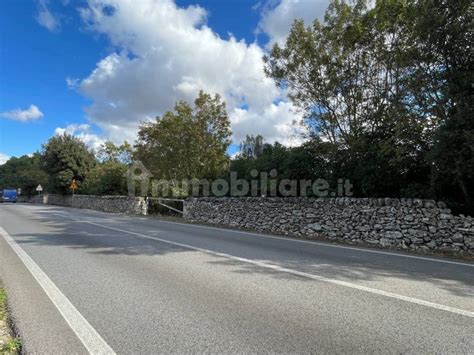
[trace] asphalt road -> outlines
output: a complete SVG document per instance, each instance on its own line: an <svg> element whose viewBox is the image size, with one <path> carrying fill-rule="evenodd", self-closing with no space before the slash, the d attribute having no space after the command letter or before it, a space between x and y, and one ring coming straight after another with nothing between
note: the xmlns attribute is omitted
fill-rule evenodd
<svg viewBox="0 0 474 355"><path fill-rule="evenodd" d="M155 219L48 206L0 204L0 276L9 292L11 312L27 353L112 353L168 353L172 352L265 353L474 353L474 263L355 248L206 227L166 222Z"/></svg>

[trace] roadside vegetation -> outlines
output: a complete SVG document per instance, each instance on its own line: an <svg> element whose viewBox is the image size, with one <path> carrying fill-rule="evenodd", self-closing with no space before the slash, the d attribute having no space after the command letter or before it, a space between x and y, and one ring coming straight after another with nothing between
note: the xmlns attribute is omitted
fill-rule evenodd
<svg viewBox="0 0 474 355"><path fill-rule="evenodd" d="M474 215L474 108L472 84L474 78L472 49L473 37L473 8L469 0L378 0L374 7L364 0L350 2L332 0L323 20L310 23L295 21L285 43L273 47L265 57L265 73L288 92L288 97L301 114L302 120L294 126L303 143L296 147L289 147L277 142L266 143L263 136L249 135L240 145L240 152L231 159L227 152L232 134L225 103L219 96L200 92L194 103L178 102L172 110L140 126L136 142L118 145L108 142L98 151L92 151L79 139L66 134L50 138L39 153L12 159L0 167L0 187L21 187L24 195L35 195L35 185L41 183L47 192L69 194L68 186L73 178L80 185L77 193L101 195L127 194L125 173L133 160L141 160L156 179L229 179L229 171L236 171L239 178L251 179L251 170L265 171L278 170L278 179L325 179L334 187L338 178L350 179L355 197L406 197L429 198L446 201L454 211Z"/></svg>
<svg viewBox="0 0 474 355"><path fill-rule="evenodd" d="M21 350L21 340L16 337L12 337L11 329L9 327L7 308L7 303L6 305L7 297L4 289L0 284L0 354L19 354Z"/></svg>

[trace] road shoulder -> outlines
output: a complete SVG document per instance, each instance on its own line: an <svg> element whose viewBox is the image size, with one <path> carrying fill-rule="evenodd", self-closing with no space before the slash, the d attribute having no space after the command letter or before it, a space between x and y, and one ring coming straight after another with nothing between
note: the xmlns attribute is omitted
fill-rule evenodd
<svg viewBox="0 0 474 355"><path fill-rule="evenodd" d="M7 296L6 291L3 285L0 280L0 354L16 354L20 353L21 349L21 342L20 338L15 336L12 325L10 321L8 313L7 300Z"/></svg>
<svg viewBox="0 0 474 355"><path fill-rule="evenodd" d="M53 304L36 280L4 239L0 236L0 278L8 291L9 301L9 314L15 327L15 331L22 340L22 352L47 353L87 353L82 344Z"/></svg>

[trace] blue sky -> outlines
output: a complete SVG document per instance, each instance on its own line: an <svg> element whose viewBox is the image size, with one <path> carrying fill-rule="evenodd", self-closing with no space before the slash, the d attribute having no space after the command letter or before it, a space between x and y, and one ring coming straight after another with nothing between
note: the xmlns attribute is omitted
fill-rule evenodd
<svg viewBox="0 0 474 355"><path fill-rule="evenodd" d="M96 147L107 138L118 143L124 139L133 140L139 122L151 119L172 108L172 103L179 99L191 100L199 89L221 94L227 102L236 144L246 133L263 134L271 141L288 139L295 114L283 91L279 91L269 79L263 76L261 57L272 43L282 41L294 18L302 17L308 20L321 16L327 4L326 0L138 0L131 5L127 0L3 0L0 4L0 163L7 157L31 153L41 148L41 144L55 133L66 131L81 138L92 147Z"/></svg>

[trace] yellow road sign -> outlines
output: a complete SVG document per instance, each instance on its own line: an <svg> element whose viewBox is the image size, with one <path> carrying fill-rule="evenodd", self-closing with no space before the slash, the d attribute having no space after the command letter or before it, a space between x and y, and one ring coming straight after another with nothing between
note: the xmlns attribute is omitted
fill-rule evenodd
<svg viewBox="0 0 474 355"><path fill-rule="evenodd" d="M70 184L69 187L70 189L74 191L77 190L78 186L75 180L76 179L73 179Z"/></svg>

